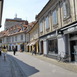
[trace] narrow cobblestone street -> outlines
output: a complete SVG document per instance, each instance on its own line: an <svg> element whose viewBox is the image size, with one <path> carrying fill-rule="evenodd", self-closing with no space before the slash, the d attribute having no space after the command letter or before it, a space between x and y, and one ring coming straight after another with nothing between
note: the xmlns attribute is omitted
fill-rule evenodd
<svg viewBox="0 0 77 77"><path fill-rule="evenodd" d="M77 77L77 73L75 73L71 71L66 70L62 68L51 63L45 61L38 58L33 55L34 56L24 53L17 52L15 56L14 57L12 52L8 52L7 58L5 62L2 55L0 58L0 77Z"/></svg>

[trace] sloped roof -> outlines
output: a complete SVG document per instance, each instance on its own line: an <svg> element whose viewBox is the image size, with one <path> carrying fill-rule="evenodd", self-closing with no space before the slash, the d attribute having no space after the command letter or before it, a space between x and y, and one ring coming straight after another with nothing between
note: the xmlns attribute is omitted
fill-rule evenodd
<svg viewBox="0 0 77 77"><path fill-rule="evenodd" d="M32 28L36 22L35 20L34 22L32 22L27 25L24 24L20 25L20 24L13 26L7 30L0 32L0 37L8 36L13 35L20 34L18 33L26 32L32 29ZM16 30L14 29L18 29L18 31L16 32L10 33L10 31ZM21 29L24 28L23 30Z"/></svg>

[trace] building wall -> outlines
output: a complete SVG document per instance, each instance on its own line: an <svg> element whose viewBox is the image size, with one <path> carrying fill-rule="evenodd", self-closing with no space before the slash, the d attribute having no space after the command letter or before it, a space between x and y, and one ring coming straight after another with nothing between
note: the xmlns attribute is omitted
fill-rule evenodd
<svg viewBox="0 0 77 77"><path fill-rule="evenodd" d="M30 32L30 41L34 41L33 40L38 38L38 27L37 23L35 27L34 25L34 27Z"/></svg>
<svg viewBox="0 0 77 77"><path fill-rule="evenodd" d="M21 47L21 44L25 43L26 39L26 37L24 33L22 33L20 34L15 35L4 37L2 37L2 45L5 45L6 46L7 44L8 48L9 51L9 45L11 48L12 51L12 46L17 46L17 50L20 50L21 49L20 45ZM23 41L21 38L22 34L23 36ZM16 38L17 36L17 40Z"/></svg>
<svg viewBox="0 0 77 77"><path fill-rule="evenodd" d="M58 31L63 29L67 27L76 22L77 24L77 9L76 4L77 6L77 0L59 0L55 1L57 0L52 1L54 0L49 0L49 1L43 9L38 15L37 17L36 17L39 23L39 34L40 40L43 40L43 46L43 48L40 47L42 44L40 44L39 43L40 50L40 51L42 50L45 52L42 54L46 55L50 54L52 57L53 55L53 53L49 54L51 53L48 53L47 43L46 39L47 41L49 37L49 40L53 38L52 36L54 36L54 32L55 33L57 41L58 48L57 52L58 50L58 53L54 55L54 56L60 54L61 51L61 55L63 58L66 54L67 52L69 56L71 52L69 49L70 49L70 45L67 35L68 37L68 33L66 34L64 34L65 31L66 31L70 28L67 28L67 30L63 31L63 33L60 34L58 32ZM53 23L54 19L56 20L57 19L57 21L55 21L55 23L54 25L54 21ZM71 33L72 33L72 32L70 29ZM48 15L48 20L47 18ZM62 48L61 46L62 43ZM51 52L53 51L52 49ZM67 4L67 8L66 6ZM55 17L54 15L55 13ZM47 27L46 25L47 23ZM60 35L60 38L59 36Z"/></svg>
<svg viewBox="0 0 77 77"><path fill-rule="evenodd" d="M28 33L25 34L26 38L26 42L29 42L30 40L30 34Z"/></svg>
<svg viewBox="0 0 77 77"><path fill-rule="evenodd" d="M70 5L69 10L70 11L69 16L65 18L64 18L64 14L63 14L63 3L64 3L64 0L57 0L57 1L54 0L54 1L50 1L50 3L48 3L48 5L44 8L44 10L42 10L42 12L38 15L37 19L40 19L38 20L39 21L39 30L40 30L40 23L42 21L43 25L42 25L43 26L43 30L41 32L39 32L39 36L43 36L44 35L54 31L61 28L64 27L74 22L77 20L77 7L76 7L77 1L76 0L66 0L69 1L69 5ZM57 10L57 16L59 17L57 18L57 24L54 25L53 23L53 17L52 14L53 14L55 8ZM47 29L45 28L45 19L47 15L49 16L49 28ZM45 10L47 10L46 12ZM43 15L42 15L43 12ZM50 4L51 3L51 5ZM55 1L55 2L54 1ZM53 4L52 4L53 3Z"/></svg>

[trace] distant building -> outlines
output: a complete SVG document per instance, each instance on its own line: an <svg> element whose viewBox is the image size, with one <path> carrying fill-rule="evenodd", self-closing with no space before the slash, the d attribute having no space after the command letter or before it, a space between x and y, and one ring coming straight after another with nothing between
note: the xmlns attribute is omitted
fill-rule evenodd
<svg viewBox="0 0 77 77"><path fill-rule="evenodd" d="M12 27L16 25L20 25L25 24L27 25L28 23L29 22L21 19L22 18L17 18L17 17L16 15L14 19L6 19L5 22L5 27L4 25L5 30L7 30Z"/></svg>

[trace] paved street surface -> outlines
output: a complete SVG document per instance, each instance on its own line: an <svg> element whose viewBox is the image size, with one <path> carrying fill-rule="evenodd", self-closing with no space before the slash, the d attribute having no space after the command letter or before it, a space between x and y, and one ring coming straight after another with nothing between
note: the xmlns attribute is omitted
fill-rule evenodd
<svg viewBox="0 0 77 77"><path fill-rule="evenodd" d="M5 62L2 55L1 57L0 55L0 77L77 77L77 73L67 70L63 68L52 63L50 63L44 60L38 58L33 55L33 56L26 53L23 53L17 52L15 56L14 56L12 52L8 52L8 54Z"/></svg>

